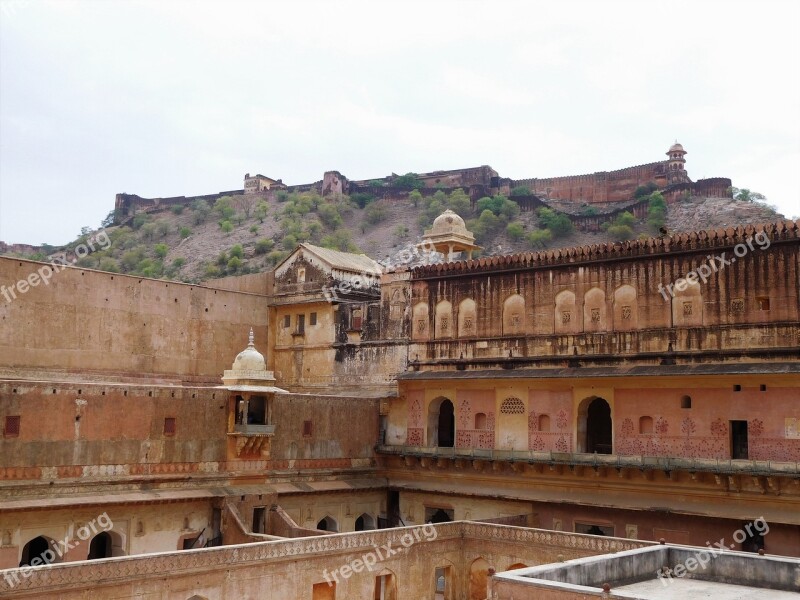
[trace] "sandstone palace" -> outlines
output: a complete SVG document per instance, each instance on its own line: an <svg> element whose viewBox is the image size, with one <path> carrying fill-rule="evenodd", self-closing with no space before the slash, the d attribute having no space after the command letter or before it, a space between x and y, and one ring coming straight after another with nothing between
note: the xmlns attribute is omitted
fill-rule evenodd
<svg viewBox="0 0 800 600"><path fill-rule="evenodd" d="M419 240L418 251L439 257L419 266L383 267L369 257L301 243L272 271L192 285L71 267L47 275L48 264L0 257L0 282L18 291L0 306L0 596L22 598L405 600L629 598L689 597L701 584L718 593L740 585L747 598L790 598L799 589L800 549L800 221L762 223L582 247L470 259L475 240L459 216L447 210ZM684 149L676 143L665 161L593 175L508 181L488 167L419 175L430 186L465 187L472 197L524 184L537 201L623 202L638 185L655 182L668 198L702 186L729 195L727 178L691 182L684 167ZM324 195L379 186L330 172L311 186ZM116 198L120 220L136 211L191 199L147 199L121 194ZM242 195L290 187L264 176L246 176Z"/></svg>

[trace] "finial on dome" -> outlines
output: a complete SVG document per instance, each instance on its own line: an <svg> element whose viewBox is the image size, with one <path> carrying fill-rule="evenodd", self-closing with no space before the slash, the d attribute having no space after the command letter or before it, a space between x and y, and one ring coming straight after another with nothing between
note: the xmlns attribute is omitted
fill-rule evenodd
<svg viewBox="0 0 800 600"><path fill-rule="evenodd" d="M252 326L250 329L249 336L249 342L248 346L250 347L254 347L254 334Z"/></svg>

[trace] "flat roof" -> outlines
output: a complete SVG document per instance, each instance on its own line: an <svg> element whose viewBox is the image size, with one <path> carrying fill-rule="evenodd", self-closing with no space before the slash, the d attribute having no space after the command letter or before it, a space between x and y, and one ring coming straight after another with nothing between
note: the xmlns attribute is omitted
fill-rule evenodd
<svg viewBox="0 0 800 600"><path fill-rule="evenodd" d="M634 595L637 599L646 600L673 600L678 597L684 600L745 600L798 600L798 594L794 592L778 590L762 589L754 587L704 580L688 578L680 578L667 581L652 579L612 588L612 593L624 593Z"/></svg>

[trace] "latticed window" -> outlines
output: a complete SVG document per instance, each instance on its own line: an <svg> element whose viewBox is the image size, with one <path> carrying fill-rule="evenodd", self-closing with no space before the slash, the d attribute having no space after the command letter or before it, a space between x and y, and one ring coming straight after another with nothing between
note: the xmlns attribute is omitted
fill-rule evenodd
<svg viewBox="0 0 800 600"><path fill-rule="evenodd" d="M166 417L164 420L164 435L168 435L170 436L175 435L176 429L176 417Z"/></svg>
<svg viewBox="0 0 800 600"><path fill-rule="evenodd" d="M4 433L5 437L15 437L19 436L21 416L5 416L5 422Z"/></svg>
<svg viewBox="0 0 800 600"><path fill-rule="evenodd" d="M522 400L514 397L506 398L501 404L500 411L501 414L525 414L525 406Z"/></svg>

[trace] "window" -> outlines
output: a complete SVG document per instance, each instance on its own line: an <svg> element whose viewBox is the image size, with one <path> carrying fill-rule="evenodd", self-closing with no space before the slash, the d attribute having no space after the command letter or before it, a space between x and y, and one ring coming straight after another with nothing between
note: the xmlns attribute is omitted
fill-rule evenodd
<svg viewBox="0 0 800 600"><path fill-rule="evenodd" d="M305 268L299 268L297 272L297 283L304 283L306 278L306 272Z"/></svg>
<svg viewBox="0 0 800 600"><path fill-rule="evenodd" d="M742 390L742 386L738 384L734 384L733 387L733 391L735 392L739 392Z"/></svg>
<svg viewBox="0 0 800 600"><path fill-rule="evenodd" d="M357 308L352 310L351 328L355 330L360 330L362 327L362 310L359 308Z"/></svg>
<svg viewBox="0 0 800 600"><path fill-rule="evenodd" d="M176 431L176 418L172 417L166 417L164 420L164 435L171 436L175 435Z"/></svg>
<svg viewBox="0 0 800 600"><path fill-rule="evenodd" d="M5 418L4 437L19 437L20 428L21 416L6 416Z"/></svg>
<svg viewBox="0 0 800 600"><path fill-rule="evenodd" d="M690 396L688 395L684 395L681 399L681 408L686 409L690 409L692 406L692 400Z"/></svg>
<svg viewBox="0 0 800 600"><path fill-rule="evenodd" d="M309 316L309 326L313 326L317 324L317 313L315 312L311 312Z"/></svg>
<svg viewBox="0 0 800 600"><path fill-rule="evenodd" d="M653 434L653 421L652 417L648 416L641 416L639 422L639 434Z"/></svg>
<svg viewBox="0 0 800 600"><path fill-rule="evenodd" d="M475 430L483 430L487 428L487 418L485 413L475 413Z"/></svg>
<svg viewBox="0 0 800 600"><path fill-rule="evenodd" d="M265 517L266 511L265 507L254 507L253 512L253 518L252 529L253 533L266 533L266 521Z"/></svg>
<svg viewBox="0 0 800 600"><path fill-rule="evenodd" d="M761 384L760 387L760 391L763 392L767 391L767 385L765 384Z"/></svg>
<svg viewBox="0 0 800 600"><path fill-rule="evenodd" d="M304 334L305 324L305 316L304 314L300 314L298 315L297 316L297 326L296 333L301 335Z"/></svg>
<svg viewBox="0 0 800 600"><path fill-rule="evenodd" d="M770 301L768 297L757 297L757 304L759 311L770 311Z"/></svg>
<svg viewBox="0 0 800 600"><path fill-rule="evenodd" d="M538 417L538 430L541 432L550 432L550 419L549 415L543 414Z"/></svg>
<svg viewBox="0 0 800 600"><path fill-rule="evenodd" d="M304 420L303 425L302 433L303 437L311 437L313 432L313 422L310 420Z"/></svg>
<svg viewBox="0 0 800 600"><path fill-rule="evenodd" d="M290 315L285 315L283 319L283 327L288 329L291 325L291 319Z"/></svg>

